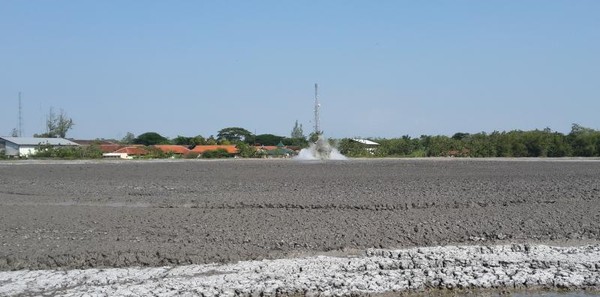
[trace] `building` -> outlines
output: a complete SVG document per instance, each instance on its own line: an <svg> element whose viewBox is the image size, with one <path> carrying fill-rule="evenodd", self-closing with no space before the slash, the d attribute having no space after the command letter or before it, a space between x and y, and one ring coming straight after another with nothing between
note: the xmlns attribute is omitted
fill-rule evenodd
<svg viewBox="0 0 600 297"><path fill-rule="evenodd" d="M227 151L227 153L234 155L238 154L239 152L235 145L197 145L190 151L192 152L201 155L204 153L208 151L212 151L220 149Z"/></svg>
<svg viewBox="0 0 600 297"><path fill-rule="evenodd" d="M0 137L0 152L10 157L27 157L36 153L40 146L50 146L55 148L69 146L79 146L78 144L69 140L61 138L45 138L23 137Z"/></svg>
<svg viewBox="0 0 600 297"><path fill-rule="evenodd" d="M117 153L121 158L128 159L134 157L140 157L149 154L148 150L147 150L142 146L128 146L117 150L111 153L105 154L102 155L105 157L115 157Z"/></svg>
<svg viewBox="0 0 600 297"><path fill-rule="evenodd" d="M128 145L125 145L119 144L113 141L100 139L92 140L90 140L68 139L78 144L82 147L96 146L103 153L112 153L118 150L127 146Z"/></svg>
<svg viewBox="0 0 600 297"><path fill-rule="evenodd" d="M152 147L154 147L167 154L171 154L181 156L187 155L190 151L187 147L180 145L155 145Z"/></svg>
<svg viewBox="0 0 600 297"><path fill-rule="evenodd" d="M291 148L286 146L280 141L277 146L255 146L257 153L257 155L261 156L265 158L288 158L298 154L297 152Z"/></svg>
<svg viewBox="0 0 600 297"><path fill-rule="evenodd" d="M374 154L377 148L380 144L376 142L367 139L363 139L353 138L355 139L350 139L354 142L361 144L364 149L371 154Z"/></svg>

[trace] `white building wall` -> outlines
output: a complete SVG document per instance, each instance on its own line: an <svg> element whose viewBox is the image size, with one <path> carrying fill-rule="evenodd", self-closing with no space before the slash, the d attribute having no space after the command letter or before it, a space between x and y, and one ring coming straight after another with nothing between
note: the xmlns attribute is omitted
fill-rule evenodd
<svg viewBox="0 0 600 297"><path fill-rule="evenodd" d="M65 139L55 138L36 138L26 137L22 138L14 137L0 137L0 153L3 153L1 149L4 149L4 154L8 156L15 157L28 157L36 153L41 145L42 146L49 145L53 147L58 147L79 146L75 143Z"/></svg>
<svg viewBox="0 0 600 297"><path fill-rule="evenodd" d="M14 156L27 157L31 155L36 153L37 149L37 146L20 146L16 144L8 142L6 144L5 150L5 154L8 156Z"/></svg>
<svg viewBox="0 0 600 297"><path fill-rule="evenodd" d="M37 149L37 146L20 146L19 149L19 156L23 157L27 157L36 153Z"/></svg>
<svg viewBox="0 0 600 297"><path fill-rule="evenodd" d="M103 156L105 158L113 158L128 159L132 159L134 158L130 156L129 157L127 153L104 153Z"/></svg>

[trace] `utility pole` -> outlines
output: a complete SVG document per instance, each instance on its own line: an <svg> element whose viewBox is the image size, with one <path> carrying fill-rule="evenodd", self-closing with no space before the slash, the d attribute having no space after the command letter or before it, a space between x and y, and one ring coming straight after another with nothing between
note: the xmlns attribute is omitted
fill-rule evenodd
<svg viewBox="0 0 600 297"><path fill-rule="evenodd" d="M23 136L23 124L22 109L22 105L21 92L19 92L19 102L18 121L18 136L21 137Z"/></svg>

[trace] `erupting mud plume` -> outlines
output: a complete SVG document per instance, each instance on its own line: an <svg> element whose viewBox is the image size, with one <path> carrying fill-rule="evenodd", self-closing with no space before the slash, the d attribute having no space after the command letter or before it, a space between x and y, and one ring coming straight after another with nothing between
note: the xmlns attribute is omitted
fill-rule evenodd
<svg viewBox="0 0 600 297"><path fill-rule="evenodd" d="M320 134L318 139L315 143L311 143L309 147L301 150L296 159L301 160L346 160L347 158L339 152L336 148L331 146L327 140Z"/></svg>
<svg viewBox="0 0 600 297"><path fill-rule="evenodd" d="M340 153L336 148L332 147L328 140L323 136L323 132L320 128L320 119L319 114L320 104L318 100L318 84L315 83L315 95L314 118L314 134L318 136L316 142L311 143L309 147L301 150L296 159L303 160L346 160L347 158Z"/></svg>

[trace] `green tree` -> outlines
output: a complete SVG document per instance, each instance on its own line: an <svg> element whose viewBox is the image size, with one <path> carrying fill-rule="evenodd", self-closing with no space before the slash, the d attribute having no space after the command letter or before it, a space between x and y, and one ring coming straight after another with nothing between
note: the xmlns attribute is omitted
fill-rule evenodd
<svg viewBox="0 0 600 297"><path fill-rule="evenodd" d="M254 141L257 144L269 146L272 146L276 145L284 139L284 137L271 134L261 134L255 136Z"/></svg>
<svg viewBox="0 0 600 297"><path fill-rule="evenodd" d="M454 134L451 138L457 140L463 140L464 138L469 136L470 134L468 133L458 132Z"/></svg>
<svg viewBox="0 0 600 297"><path fill-rule="evenodd" d="M366 149L364 145L360 143L349 138L344 138L339 141L337 146L340 152L344 155L350 157L368 157L372 156L370 152Z"/></svg>
<svg viewBox="0 0 600 297"><path fill-rule="evenodd" d="M208 139L207 137L205 144L208 145L215 145L217 144L217 140L215 139L213 135L210 135Z"/></svg>
<svg viewBox="0 0 600 297"><path fill-rule="evenodd" d="M568 140L571 145L573 152L574 156L588 157L600 155L600 132L593 129L584 127L578 124L573 124L571 131L568 136Z"/></svg>
<svg viewBox="0 0 600 297"><path fill-rule="evenodd" d="M240 157L247 158L255 157L256 153L256 148L244 142L239 142L236 146L236 147L238 150Z"/></svg>
<svg viewBox="0 0 600 297"><path fill-rule="evenodd" d="M135 139L135 135L133 133L129 132L127 132L125 136L122 138L120 142L124 144L132 144Z"/></svg>
<svg viewBox="0 0 600 297"><path fill-rule="evenodd" d="M202 136L200 135L198 135L192 138L192 145L204 145L206 143L206 139Z"/></svg>
<svg viewBox="0 0 600 297"><path fill-rule="evenodd" d="M418 145L419 143L418 139L411 139L411 136L406 135L401 138L387 139L378 139L374 141L380 144L376 152L376 156L409 156L418 149Z"/></svg>
<svg viewBox="0 0 600 297"><path fill-rule="evenodd" d="M250 136L251 138L252 133L247 130L243 128L237 127L229 127L220 130L217 135L218 140L225 139L233 143L237 143L237 142L249 140Z"/></svg>
<svg viewBox="0 0 600 297"><path fill-rule="evenodd" d="M178 135L177 137L173 138L171 142L176 145L183 145L187 146L195 144L192 137L187 137Z"/></svg>
<svg viewBox="0 0 600 297"><path fill-rule="evenodd" d="M308 142L306 138L283 138L281 141L284 145L289 146L294 146L302 148L308 147Z"/></svg>
<svg viewBox="0 0 600 297"><path fill-rule="evenodd" d="M547 157L551 134L551 129L547 128L543 130L537 130L522 132L521 135L521 141L525 146L527 150L527 157Z"/></svg>
<svg viewBox="0 0 600 297"><path fill-rule="evenodd" d="M140 135L136 138L134 139L133 143L138 144L146 145L147 146L161 144L169 144L169 140L166 138L155 132L147 132Z"/></svg>
<svg viewBox="0 0 600 297"><path fill-rule="evenodd" d="M564 157L572 155L572 149L568 142L567 136L563 134L558 132L554 132L551 137L548 149L547 157Z"/></svg>
<svg viewBox="0 0 600 297"><path fill-rule="evenodd" d="M462 140L466 147L469 151L469 156L474 157L495 157L497 153L495 145L492 141L492 137L487 135L485 132L480 132L482 133L470 134L465 136Z"/></svg>
<svg viewBox="0 0 600 297"><path fill-rule="evenodd" d="M508 137L506 133L506 132L493 131L489 136L491 144L492 144L494 148L496 153L495 157L512 157L512 152L511 145L508 141Z"/></svg>
<svg viewBox="0 0 600 297"><path fill-rule="evenodd" d="M291 138L294 139L304 139L306 138L303 132L303 128L301 123L300 125L296 119L295 124L291 132Z"/></svg>
<svg viewBox="0 0 600 297"><path fill-rule="evenodd" d="M427 156L433 157L442 156L446 156L451 151L458 151L462 150L463 146L461 141L456 140L446 136L430 136L427 140Z"/></svg>
<svg viewBox="0 0 600 297"><path fill-rule="evenodd" d="M54 138L58 137L62 138L66 137L67 132L75 125L74 121L68 117L66 113L61 109L58 115L54 112L53 108L50 108L49 114L47 115L46 124L46 132L41 134L35 134L34 137L47 137Z"/></svg>
<svg viewBox="0 0 600 297"><path fill-rule="evenodd" d="M514 157L527 157L528 155L528 150L526 145L524 144L522 139L523 131L512 131L508 133L509 138L508 139L508 140L511 146L511 155Z"/></svg>

